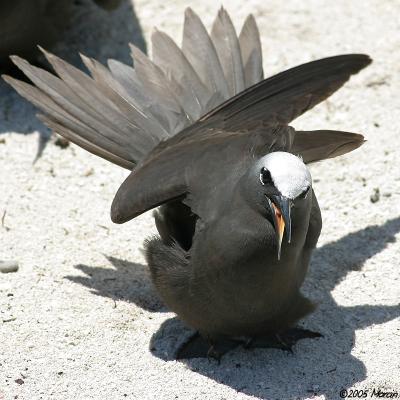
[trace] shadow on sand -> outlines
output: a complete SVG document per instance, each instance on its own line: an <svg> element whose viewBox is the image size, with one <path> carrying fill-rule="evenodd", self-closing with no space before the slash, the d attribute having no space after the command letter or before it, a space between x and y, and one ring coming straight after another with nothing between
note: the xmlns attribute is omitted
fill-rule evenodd
<svg viewBox="0 0 400 400"><path fill-rule="evenodd" d="M91 289L94 294L110 298L114 300L121 300L134 303L145 310L153 312L158 312L167 310L163 305L152 285L147 266L137 263L133 263L113 257L105 256L114 268L93 267L82 264L76 265L75 268L83 272L86 276L67 276L66 278L74 282L85 286Z"/></svg>
<svg viewBox="0 0 400 400"><path fill-rule="evenodd" d="M303 290L310 298L319 299L319 309L302 324L307 328L321 332L325 337L315 340L303 340L296 345L294 355L277 350L245 350L240 348L225 355L219 366L212 361L197 359L184 361L190 369L241 392L264 399L277 398L291 398L295 392L297 398L308 398L314 395L324 395L329 399L336 399L340 389L350 387L366 378L366 369L364 364L351 354L355 340L355 331L376 324L384 323L400 316L400 306L375 306L365 305L346 307L337 304L330 292L352 271L360 271L365 261L384 250L388 244L395 241L395 236L400 230L400 217L388 221L380 226L371 226L346 236L334 242L325 245L315 251L310 272ZM160 301L151 285L149 275L145 266L107 257L115 269L90 267L81 264L75 267L86 273L88 277L67 277L72 281L85 285L99 295L130 301L150 311L164 311ZM151 339L150 347L154 355L166 361L173 360L179 345L191 332L176 317L165 321Z"/></svg>

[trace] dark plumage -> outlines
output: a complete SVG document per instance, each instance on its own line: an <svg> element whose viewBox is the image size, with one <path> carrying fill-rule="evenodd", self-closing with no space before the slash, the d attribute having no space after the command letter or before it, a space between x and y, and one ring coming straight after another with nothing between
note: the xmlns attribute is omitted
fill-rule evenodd
<svg viewBox="0 0 400 400"><path fill-rule="evenodd" d="M34 61L39 52L37 46L39 44L48 48L54 44L61 36L70 19L73 2L72 0L1 0L0 5L0 69L5 70L11 66L9 55L16 54ZM120 0L94 0L102 7L108 9L114 9L120 2Z"/></svg>
<svg viewBox="0 0 400 400"><path fill-rule="evenodd" d="M187 324L200 332L181 349L179 357L218 355L235 345L288 347L301 338L319 336L312 332L292 328L295 323L314 309L314 305L299 292L321 229L321 217L310 174L305 164L341 155L358 147L364 142L360 134L324 130L306 132L296 131L288 125L294 119L324 100L343 85L349 78L371 62L368 56L357 54L343 55L310 62L263 80L261 46L257 26L253 17L248 17L238 37L226 11L221 9L209 36L198 16L189 8L186 13L182 51L166 34L156 31L153 36L154 63L132 45L134 69L111 59L108 69L92 59L83 58L93 79L51 54L45 53L59 77L34 67L19 58L13 59L36 86L4 77L14 88L42 110L41 118L50 128L91 152L132 171L118 191L112 204L111 217L114 222L123 223L150 209L161 206L154 214L160 236L146 241L146 254L153 281L163 300Z"/></svg>
<svg viewBox="0 0 400 400"><path fill-rule="evenodd" d="M11 66L9 55L16 54L33 60L38 55L37 43L47 47L52 46L59 37L63 31L70 18L71 12L71 0L3 0L0 4L0 68L3 70Z"/></svg>

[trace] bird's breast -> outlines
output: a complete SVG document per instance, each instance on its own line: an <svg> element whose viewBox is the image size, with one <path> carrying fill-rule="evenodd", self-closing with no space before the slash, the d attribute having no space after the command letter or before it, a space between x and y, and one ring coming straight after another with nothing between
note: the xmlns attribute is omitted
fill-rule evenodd
<svg viewBox="0 0 400 400"><path fill-rule="evenodd" d="M252 221L250 217L245 225L237 220L222 221L211 231L205 231L201 242L196 243L197 248L193 254L194 276L192 281L194 293L207 298L211 317L223 321L224 327L237 324L242 322L246 325L267 319L271 316L278 314L281 309L287 307L287 302L299 288L298 272L301 261L301 253L304 240L295 232L294 239L291 244L283 244L281 257L278 261L274 229L268 221L260 218Z"/></svg>

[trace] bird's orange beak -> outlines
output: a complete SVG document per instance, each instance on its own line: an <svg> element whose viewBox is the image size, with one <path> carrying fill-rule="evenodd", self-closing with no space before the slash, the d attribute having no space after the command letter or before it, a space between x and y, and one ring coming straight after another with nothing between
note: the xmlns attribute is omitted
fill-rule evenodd
<svg viewBox="0 0 400 400"><path fill-rule="evenodd" d="M267 198L271 209L276 236L278 252L277 256L279 261L281 254L281 247L284 234L286 228L288 243L290 243L291 239L291 216L290 218L291 201L287 198L283 196L271 196L271 199Z"/></svg>

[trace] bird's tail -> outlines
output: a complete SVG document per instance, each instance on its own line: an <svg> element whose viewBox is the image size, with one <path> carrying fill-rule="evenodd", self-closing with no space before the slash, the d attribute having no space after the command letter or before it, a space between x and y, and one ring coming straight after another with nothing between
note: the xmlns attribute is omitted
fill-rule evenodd
<svg viewBox="0 0 400 400"><path fill-rule="evenodd" d="M82 60L90 72L91 77L52 54L42 50L58 76L31 65L26 61L16 56L12 57L13 61L36 86L5 76L5 80L42 111L40 118L49 127L66 138L93 153L121 166L132 170L159 142L174 135L226 100L263 79L261 42L254 16L248 16L238 37L227 11L221 8L209 34L198 16L189 7L185 14L182 48L178 47L168 35L157 30L152 34L153 55L151 60L138 48L131 45L134 68L110 59L107 68L93 59L82 56Z"/></svg>

